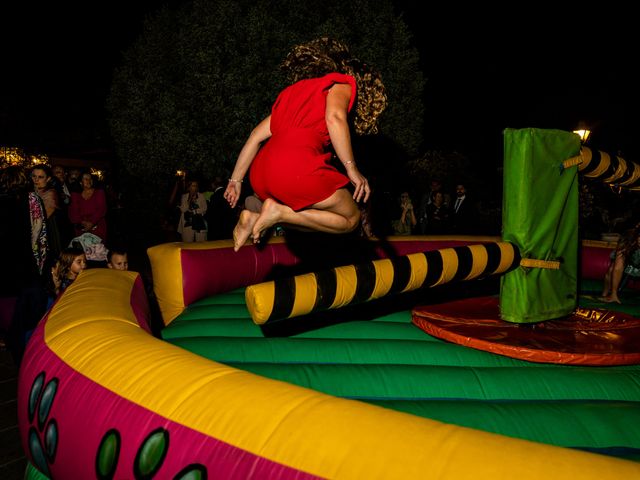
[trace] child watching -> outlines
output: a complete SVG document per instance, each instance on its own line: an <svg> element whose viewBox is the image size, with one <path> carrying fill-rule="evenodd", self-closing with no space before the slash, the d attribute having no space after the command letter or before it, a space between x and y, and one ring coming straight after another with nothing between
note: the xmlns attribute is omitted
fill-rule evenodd
<svg viewBox="0 0 640 480"><path fill-rule="evenodd" d="M87 263L86 257L83 249L74 247L69 247L62 250L56 263L52 270L52 277L56 296L60 295L77 277L86 267Z"/></svg>
<svg viewBox="0 0 640 480"><path fill-rule="evenodd" d="M107 255L107 264L108 268L119 270L128 270L128 257L127 252L123 250L111 249Z"/></svg>

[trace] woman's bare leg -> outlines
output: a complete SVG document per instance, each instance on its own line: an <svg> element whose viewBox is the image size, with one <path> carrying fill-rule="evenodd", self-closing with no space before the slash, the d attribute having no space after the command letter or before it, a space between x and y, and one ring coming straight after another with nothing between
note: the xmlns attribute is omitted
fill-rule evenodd
<svg viewBox="0 0 640 480"><path fill-rule="evenodd" d="M285 224L298 228L338 234L352 232L359 224L360 212L350 193L345 189L339 189L328 198L311 206L310 208L296 212L289 207L270 199L265 200L259 217L255 223L252 231L254 242L258 242L262 233L277 223Z"/></svg>
<svg viewBox="0 0 640 480"><path fill-rule="evenodd" d="M601 295L600 300L604 300L604 298L608 296L611 292L611 286L612 274L614 266L614 260L612 260L608 268L604 278L603 290Z"/></svg>
<svg viewBox="0 0 640 480"><path fill-rule="evenodd" d="M237 224L233 231L234 249L237 252L245 243L249 237L259 216L259 214L246 209L241 211L241 213Z"/></svg>
<svg viewBox="0 0 640 480"><path fill-rule="evenodd" d="M615 302L617 303L621 303L618 294L618 289L620 285L624 271L625 265L625 255L617 255L614 262L615 262L611 276L611 282L610 291L608 295L603 298L603 302L611 303Z"/></svg>

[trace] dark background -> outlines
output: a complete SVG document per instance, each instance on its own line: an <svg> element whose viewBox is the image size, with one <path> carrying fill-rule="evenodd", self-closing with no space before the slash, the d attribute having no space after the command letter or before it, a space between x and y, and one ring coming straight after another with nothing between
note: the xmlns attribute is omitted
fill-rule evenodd
<svg viewBox="0 0 640 480"><path fill-rule="evenodd" d="M622 153L629 161L640 158L635 138L639 125L635 44L639 43L635 35L631 12L599 6L598 11L559 11L557 7L527 4L517 11L512 7L492 11L485 6L474 8L454 3L447 8L406 0L397 0L395 4L411 28L427 81L425 93L425 149L459 150L474 161L500 165L501 160L502 132L505 128L533 127L572 130L582 122L593 130L591 143L595 148ZM0 78L0 142L5 145L19 144L53 150L99 148L110 145L104 110L113 70L121 61L121 52L141 34L144 17L167 2L141 1L127 4L116 2L92 2L50 5L24 1L10 11L5 4L0 12L3 26L0 30L3 68Z"/></svg>

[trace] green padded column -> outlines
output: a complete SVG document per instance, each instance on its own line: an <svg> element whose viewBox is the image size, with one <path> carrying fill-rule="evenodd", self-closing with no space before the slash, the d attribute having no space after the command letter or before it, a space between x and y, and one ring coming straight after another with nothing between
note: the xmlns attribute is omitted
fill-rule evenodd
<svg viewBox="0 0 640 480"><path fill-rule="evenodd" d="M502 319L513 323L532 323L564 316L575 310L577 299L578 241L578 186L577 167L561 171L560 167L563 161L579 154L581 141L576 134L564 131L528 128L524 129L505 129L504 135L503 241L518 245L522 259L527 258L562 262L559 270L520 267L501 277L500 314Z"/></svg>

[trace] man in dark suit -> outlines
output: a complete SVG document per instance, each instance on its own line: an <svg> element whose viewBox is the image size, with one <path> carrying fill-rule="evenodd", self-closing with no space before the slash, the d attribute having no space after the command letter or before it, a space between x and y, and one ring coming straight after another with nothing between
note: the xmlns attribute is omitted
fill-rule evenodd
<svg viewBox="0 0 640 480"><path fill-rule="evenodd" d="M452 204L452 216L453 232L457 234L474 234L476 231L476 224L477 214L475 206L470 198L468 197L466 188L464 184L459 183L456 185L455 198Z"/></svg>

